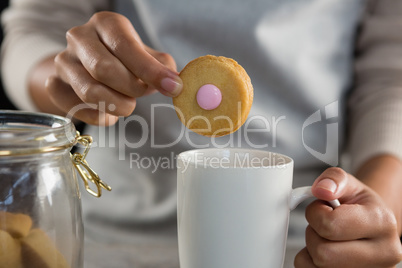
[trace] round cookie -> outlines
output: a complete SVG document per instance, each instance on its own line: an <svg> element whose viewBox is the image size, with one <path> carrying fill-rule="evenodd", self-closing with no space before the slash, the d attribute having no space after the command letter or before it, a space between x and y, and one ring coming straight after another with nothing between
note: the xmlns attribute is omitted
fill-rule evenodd
<svg viewBox="0 0 402 268"><path fill-rule="evenodd" d="M223 136L231 133L237 130L246 120L252 104L253 98L253 88L249 77L244 69L237 62L232 59L220 56L207 55L195 59L188 63L183 69L180 74L183 84L183 89L180 95L174 98L173 101L178 117L187 128L199 134L206 136Z"/></svg>
<svg viewBox="0 0 402 268"><path fill-rule="evenodd" d="M21 268L22 266L21 253L21 246L19 240L14 238L7 232L6 231L0 230L0 268L10 268L14 267L17 268Z"/></svg>
<svg viewBox="0 0 402 268"><path fill-rule="evenodd" d="M19 238L24 237L28 234L32 226L32 220L28 215L17 213L12 213L4 211L0 211L0 230L2 230L6 231L12 236L15 238Z"/></svg>

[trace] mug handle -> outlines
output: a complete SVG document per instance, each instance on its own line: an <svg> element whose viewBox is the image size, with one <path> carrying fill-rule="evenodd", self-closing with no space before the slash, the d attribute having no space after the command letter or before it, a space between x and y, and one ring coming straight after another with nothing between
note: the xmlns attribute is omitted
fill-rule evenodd
<svg viewBox="0 0 402 268"><path fill-rule="evenodd" d="M296 188L291 191L289 203L290 210L292 210L296 208L298 204L299 204L303 201L309 198L314 197L311 190L313 188L310 186L304 186L306 187L302 187ZM334 208L335 208L341 205L338 199L334 199L336 200L329 201L330 205Z"/></svg>

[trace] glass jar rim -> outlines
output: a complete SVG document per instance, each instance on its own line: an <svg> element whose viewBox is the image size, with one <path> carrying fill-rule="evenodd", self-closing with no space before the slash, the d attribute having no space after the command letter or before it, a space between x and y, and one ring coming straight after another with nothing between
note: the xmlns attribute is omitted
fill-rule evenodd
<svg viewBox="0 0 402 268"><path fill-rule="evenodd" d="M0 110L0 157L4 156L25 155L50 152L71 148L75 144L76 138L76 130L72 121L68 118L51 114L31 112L7 110Z"/></svg>

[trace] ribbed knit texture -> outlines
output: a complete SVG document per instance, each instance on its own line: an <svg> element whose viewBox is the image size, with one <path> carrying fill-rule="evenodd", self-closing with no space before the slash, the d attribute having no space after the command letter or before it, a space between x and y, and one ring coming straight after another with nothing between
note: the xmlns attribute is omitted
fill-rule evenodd
<svg viewBox="0 0 402 268"><path fill-rule="evenodd" d="M397 0L374 1L371 10L366 14L358 41L357 51L355 88L349 102L350 126L350 151L352 171L356 171L365 161L375 156L383 154L390 154L402 160L402 45L402 36L400 32L402 25L402 2Z"/></svg>

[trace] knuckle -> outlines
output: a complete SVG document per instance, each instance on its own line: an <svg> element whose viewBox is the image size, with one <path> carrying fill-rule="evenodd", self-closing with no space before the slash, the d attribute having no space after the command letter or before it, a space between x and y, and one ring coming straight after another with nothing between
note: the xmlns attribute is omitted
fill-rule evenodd
<svg viewBox="0 0 402 268"><path fill-rule="evenodd" d="M88 66L88 71L95 80L101 81L106 77L108 76L113 67L113 63L110 61L106 59L102 59L97 57L93 57L89 63Z"/></svg>
<svg viewBox="0 0 402 268"><path fill-rule="evenodd" d="M295 256L293 264L295 268L304 267L302 266L304 263L302 254L304 253L300 252Z"/></svg>
<svg viewBox="0 0 402 268"><path fill-rule="evenodd" d="M309 205L306 210L306 216L307 220L317 234L326 239L330 240L334 240L342 234L341 225L337 221L337 217L330 213L325 215L318 213ZM318 202L320 201L315 201Z"/></svg>
<svg viewBox="0 0 402 268"><path fill-rule="evenodd" d="M57 84L57 79L59 79L55 76L49 76L46 81L46 84L45 85L47 88L52 87Z"/></svg>
<svg viewBox="0 0 402 268"><path fill-rule="evenodd" d="M56 55L54 59L54 63L56 67L62 66L63 65L67 63L69 58L69 56L67 52L67 50L66 52L65 50L61 52Z"/></svg>
<svg viewBox="0 0 402 268"><path fill-rule="evenodd" d="M159 52L157 56L160 62L165 63L174 62L174 61L173 57L169 54L164 52Z"/></svg>
<svg viewBox="0 0 402 268"><path fill-rule="evenodd" d="M56 66L61 64L64 60L65 55L64 54L65 52L64 51L59 53L55 56L54 61L54 63Z"/></svg>
<svg viewBox="0 0 402 268"><path fill-rule="evenodd" d="M316 231L321 237L326 239L329 240L334 240L338 237L341 232L341 231L338 224L333 220L329 217L327 218L322 218L322 220L317 224Z"/></svg>
<svg viewBox="0 0 402 268"><path fill-rule="evenodd" d="M402 246L399 239L398 238L395 242L394 246L393 257L394 258L393 261L394 263L398 263L402 262Z"/></svg>
<svg viewBox="0 0 402 268"><path fill-rule="evenodd" d="M386 226L388 226L387 231L389 232L387 233L393 234L397 233L398 225L397 221L394 214L389 210L387 210L384 214L384 221Z"/></svg>
<svg viewBox="0 0 402 268"><path fill-rule="evenodd" d="M387 235L392 236L396 234L397 232L398 224L394 214L391 210L383 207L377 207L372 209L373 217L373 218L377 219L377 226L381 226L383 232Z"/></svg>
<svg viewBox="0 0 402 268"><path fill-rule="evenodd" d="M123 99L119 99L117 103L110 103L107 108L109 113L111 113L117 115L126 117L131 115L135 109L136 105L136 100L133 98L127 98Z"/></svg>
<svg viewBox="0 0 402 268"><path fill-rule="evenodd" d="M311 253L313 261L314 264L318 267L328 267L335 263L336 257L336 253L332 248L329 243L321 243L316 246L315 252Z"/></svg>
<svg viewBox="0 0 402 268"><path fill-rule="evenodd" d="M96 13L91 19L91 22L96 25L97 25L111 34L105 41L107 46L111 51L112 53L117 54L121 51L124 51L128 46L128 38L125 32L121 31L111 30L110 25L115 25L114 29L123 29L127 27L126 25L131 25L131 23L125 16L112 12L105 11Z"/></svg>
<svg viewBox="0 0 402 268"><path fill-rule="evenodd" d="M398 228L397 221L394 214L390 209L379 207L372 209L373 213L373 217L376 219L375 224L380 227L382 245L378 248L382 248L381 253L382 257L381 259L382 264L388 267L394 266L402 261L402 247L399 236L398 232Z"/></svg>
<svg viewBox="0 0 402 268"><path fill-rule="evenodd" d="M104 20L109 18L113 16L114 13L109 11L100 11L93 14L90 19L90 22L97 23L102 23Z"/></svg>
<svg viewBox="0 0 402 268"><path fill-rule="evenodd" d="M306 243L308 252L311 257L313 263L318 267L329 267L335 263L338 253L336 249L336 244L329 241L321 238L319 241L313 237L320 235L309 225L306 230Z"/></svg>
<svg viewBox="0 0 402 268"><path fill-rule="evenodd" d="M128 50L128 44L127 37L122 34L118 33L115 33L115 35L108 43L108 47L111 51L112 53L116 55L123 54L123 52Z"/></svg>
<svg viewBox="0 0 402 268"><path fill-rule="evenodd" d="M378 256L380 256L377 260L378 264L382 267L393 267L397 264L401 262L402 258L402 248L401 243L399 237L394 237L394 238L391 242L389 239L385 239L378 243Z"/></svg>
<svg viewBox="0 0 402 268"><path fill-rule="evenodd" d="M126 117L131 115L134 112L136 105L134 104L130 105L128 105L127 108L122 111L122 116Z"/></svg>
<svg viewBox="0 0 402 268"><path fill-rule="evenodd" d="M99 101L99 91L98 86L93 83L89 82L85 83L87 84L82 85L82 86L80 89L80 93L82 101L89 104L97 104Z"/></svg>
<svg viewBox="0 0 402 268"><path fill-rule="evenodd" d="M66 32L66 39L68 44L76 42L76 40L80 40L79 39L83 34L84 30L83 29L84 26L80 25L82 26L76 26L70 29Z"/></svg>
<svg viewBox="0 0 402 268"><path fill-rule="evenodd" d="M124 16L118 13L109 11L100 11L95 13L94 13L90 19L90 22L97 23L107 24L110 22L116 22L127 21L128 19Z"/></svg>
<svg viewBox="0 0 402 268"><path fill-rule="evenodd" d="M386 265L388 266L392 266L397 264L401 262L402 260L402 247L400 241L395 241L394 245L386 252L388 256L387 257L387 261Z"/></svg>
<svg viewBox="0 0 402 268"><path fill-rule="evenodd" d="M107 14L105 11L99 11L101 12L97 12L92 15L89 21L91 23L96 23L94 24L101 22L102 20Z"/></svg>
<svg viewBox="0 0 402 268"><path fill-rule="evenodd" d="M55 89L59 88L60 83L60 79L58 77L54 76L51 76L47 78L45 85L46 90L50 95L51 97L53 94Z"/></svg>

